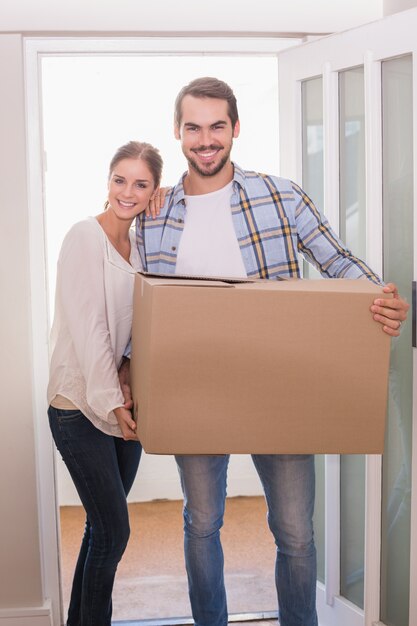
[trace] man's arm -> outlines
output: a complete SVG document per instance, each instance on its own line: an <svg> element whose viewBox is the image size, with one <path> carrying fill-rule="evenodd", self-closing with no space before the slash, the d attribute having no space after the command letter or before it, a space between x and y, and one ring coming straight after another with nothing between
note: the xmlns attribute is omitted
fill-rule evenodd
<svg viewBox="0 0 417 626"><path fill-rule="evenodd" d="M303 190L293 183L293 190L297 199L296 218L299 231L299 249L309 261L315 265L323 275L335 278L366 278L375 283L382 285L382 281L364 262L353 255L350 251L338 238L327 221L320 213L311 200ZM389 298L376 298L371 308L374 320L382 325L382 330L392 337L399 336L401 323L407 319L409 305L399 294L395 283L389 283L383 287L383 291L393 296Z"/></svg>

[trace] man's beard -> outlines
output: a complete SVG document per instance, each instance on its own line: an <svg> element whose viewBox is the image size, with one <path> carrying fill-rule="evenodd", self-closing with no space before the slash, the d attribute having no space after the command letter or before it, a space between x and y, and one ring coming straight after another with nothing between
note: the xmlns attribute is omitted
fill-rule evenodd
<svg viewBox="0 0 417 626"><path fill-rule="evenodd" d="M198 163L195 160L188 156L186 157L189 164L191 168L195 170L199 175L206 177L210 177L215 175L220 172L229 160L231 151L231 146L229 149L223 156L217 165L212 169L202 169ZM207 150L207 146L199 149L200 151ZM214 148L218 148L215 145Z"/></svg>

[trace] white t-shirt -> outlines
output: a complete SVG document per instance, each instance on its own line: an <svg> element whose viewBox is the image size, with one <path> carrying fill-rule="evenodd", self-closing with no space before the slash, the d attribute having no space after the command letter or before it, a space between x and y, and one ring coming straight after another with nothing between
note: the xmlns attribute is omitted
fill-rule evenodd
<svg viewBox="0 0 417 626"><path fill-rule="evenodd" d="M220 277L235 277L242 278L247 276L246 271L233 225L230 201L233 189L233 180L227 185L219 190L202 195L185 195L186 211L183 233L181 237L176 264L176 274L186 275Z"/></svg>

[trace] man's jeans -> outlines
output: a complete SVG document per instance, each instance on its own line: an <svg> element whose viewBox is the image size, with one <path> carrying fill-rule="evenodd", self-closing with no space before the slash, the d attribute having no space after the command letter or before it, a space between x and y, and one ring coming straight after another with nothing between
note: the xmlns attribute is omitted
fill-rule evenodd
<svg viewBox="0 0 417 626"><path fill-rule="evenodd" d="M68 614L67 626L110 626L112 609L111 597L116 570L127 544L130 532L126 496L132 486L137 470L141 454L140 442L128 441L107 435L98 430L79 410L63 410L49 407L48 413L50 426L55 443L71 475L87 515L85 530L75 571Z"/></svg>
<svg viewBox="0 0 417 626"><path fill-rule="evenodd" d="M316 553L314 544L312 519L314 507L315 489L314 459L313 455L251 455L263 486L268 508L268 524L274 536L277 549L275 578L278 596L280 626L317 626L316 603ZM228 622L226 597L223 574L223 554L220 539L220 529L223 523L226 492L226 479L229 456L176 456L184 495L184 532L185 556L191 605L196 626L226 626Z"/></svg>

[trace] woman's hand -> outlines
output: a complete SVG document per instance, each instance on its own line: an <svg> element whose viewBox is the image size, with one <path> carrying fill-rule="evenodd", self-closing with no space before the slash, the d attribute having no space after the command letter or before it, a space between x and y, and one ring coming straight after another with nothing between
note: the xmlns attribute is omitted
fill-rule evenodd
<svg viewBox="0 0 417 626"><path fill-rule="evenodd" d="M124 440L131 440L138 441L136 430L136 424L132 417L131 411L123 407L119 407L113 410L118 421L122 434Z"/></svg>
<svg viewBox="0 0 417 626"><path fill-rule="evenodd" d="M119 381L120 385L124 398L124 408L131 410L133 407L133 403L130 384L130 358L123 357L122 363L118 371Z"/></svg>
<svg viewBox="0 0 417 626"><path fill-rule="evenodd" d="M165 201L166 194L170 191L171 187L157 187L151 197L150 202L148 206L145 210L146 217L152 216L152 219L155 219L160 214L160 210L163 206Z"/></svg>

